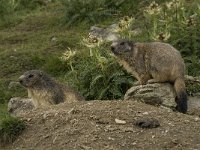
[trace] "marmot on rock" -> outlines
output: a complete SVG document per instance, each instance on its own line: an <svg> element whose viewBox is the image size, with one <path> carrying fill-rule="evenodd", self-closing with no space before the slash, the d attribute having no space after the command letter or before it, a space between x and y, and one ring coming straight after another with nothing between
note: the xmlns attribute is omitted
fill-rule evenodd
<svg viewBox="0 0 200 150"><path fill-rule="evenodd" d="M133 41L123 40L119 40L113 42L111 46L111 50L117 58L120 64L122 64L124 68L136 78L140 84L152 83L161 82L168 82L174 84L174 87L177 94L177 98L176 102L178 106L176 107L179 112L186 113L187 111L187 96L184 78L185 70L185 65L183 60L179 51L169 44L165 43L158 42L142 43L134 43Z"/></svg>
<svg viewBox="0 0 200 150"><path fill-rule="evenodd" d="M59 83L50 77L45 73L39 70L31 70L26 72L21 76L20 76L18 80L19 80L20 84L24 86L28 91L28 97L30 97L32 99L33 103L36 108L41 106L45 106L62 103L63 102L72 102L82 100L84 100L84 97L81 95L75 90L73 88L63 84Z"/></svg>

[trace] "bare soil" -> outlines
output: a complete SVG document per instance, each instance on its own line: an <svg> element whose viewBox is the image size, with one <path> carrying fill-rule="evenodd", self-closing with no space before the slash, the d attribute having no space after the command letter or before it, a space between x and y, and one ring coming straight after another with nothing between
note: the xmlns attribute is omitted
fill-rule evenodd
<svg viewBox="0 0 200 150"><path fill-rule="evenodd" d="M27 126L26 130L12 144L7 145L2 149L9 150L15 149L24 150L77 150L132 150L137 149L159 150L163 149L186 150L200 149L200 118L197 116L183 114L176 112L174 112L166 108L157 107L134 101L114 101L95 101L81 102L69 104L62 104L54 106L50 108L38 109L23 115L22 119L26 120ZM153 118L158 120L160 124L158 127L149 129L147 128L141 128L135 125L136 120L143 118ZM115 120L118 119L122 121L122 123L119 122Z"/></svg>

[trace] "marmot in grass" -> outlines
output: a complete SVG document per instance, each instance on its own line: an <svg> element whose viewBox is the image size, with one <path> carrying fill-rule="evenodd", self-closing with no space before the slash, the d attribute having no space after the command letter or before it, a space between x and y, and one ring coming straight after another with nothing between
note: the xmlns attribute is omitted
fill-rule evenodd
<svg viewBox="0 0 200 150"><path fill-rule="evenodd" d="M186 113L187 111L187 96L184 78L185 66L184 62L179 51L177 51L174 47L169 44L159 42L143 43L135 43L131 41L125 40L120 40L112 43L111 50L125 69L135 77L141 85L142 84L160 82L169 82L173 84L177 95L177 99L176 101L177 105L177 109L179 112Z"/></svg>
<svg viewBox="0 0 200 150"><path fill-rule="evenodd" d="M63 102L71 102L75 101L84 100L83 96L82 96L75 90L71 87L62 84L57 82L45 73L39 70L32 70L25 72L21 77L20 75L19 80L20 84L27 88L28 92L28 96L32 99L33 103L36 108L41 106L45 106L62 103Z"/></svg>

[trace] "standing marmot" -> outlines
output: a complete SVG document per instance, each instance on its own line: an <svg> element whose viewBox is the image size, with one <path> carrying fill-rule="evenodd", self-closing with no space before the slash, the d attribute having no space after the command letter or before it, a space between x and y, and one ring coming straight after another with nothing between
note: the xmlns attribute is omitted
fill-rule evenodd
<svg viewBox="0 0 200 150"><path fill-rule="evenodd" d="M76 91L72 88L68 86L61 84L57 82L51 78L46 74L43 72L39 70L32 70L25 72L21 77L20 75L19 80L20 84L27 88L28 92L28 96L32 99L33 103L36 108L42 106L47 106L49 105L61 103L65 101L67 102L71 102L80 100L84 100L83 96L82 96Z"/></svg>
<svg viewBox="0 0 200 150"><path fill-rule="evenodd" d="M129 72L138 80L140 84L146 84L148 81L149 83L156 82L169 82L174 84L174 87L177 94L177 109L179 112L186 113L187 111L187 96L184 79L185 65L179 51L178 52L175 48L168 44L159 42L143 43L135 43L131 41L124 40L114 41L110 48L114 54L118 58L119 62L123 65L125 69Z"/></svg>

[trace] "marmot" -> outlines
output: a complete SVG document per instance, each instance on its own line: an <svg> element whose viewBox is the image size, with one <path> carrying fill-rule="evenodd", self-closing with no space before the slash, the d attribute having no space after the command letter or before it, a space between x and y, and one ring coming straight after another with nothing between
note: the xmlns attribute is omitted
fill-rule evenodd
<svg viewBox="0 0 200 150"><path fill-rule="evenodd" d="M187 96L184 78L185 70L185 65L183 60L179 51L169 44L165 43L158 42L142 43L138 43L140 42L134 43L133 41L123 40L119 40L113 42L111 46L111 50L125 69L135 77L141 85L142 84L160 82L169 82L173 84L177 95L176 104L177 102L177 107L176 107L179 112L186 113L187 111Z"/></svg>
<svg viewBox="0 0 200 150"><path fill-rule="evenodd" d="M21 77L20 75L19 80L20 84L27 88L28 92L28 97L30 97L32 99L33 103L36 108L42 106L46 106L54 104L58 104L66 101L67 102L71 102L75 101L84 100L84 97L81 95L75 90L73 88L63 84L59 83L50 77L45 73L39 70L32 70L25 72Z"/></svg>

